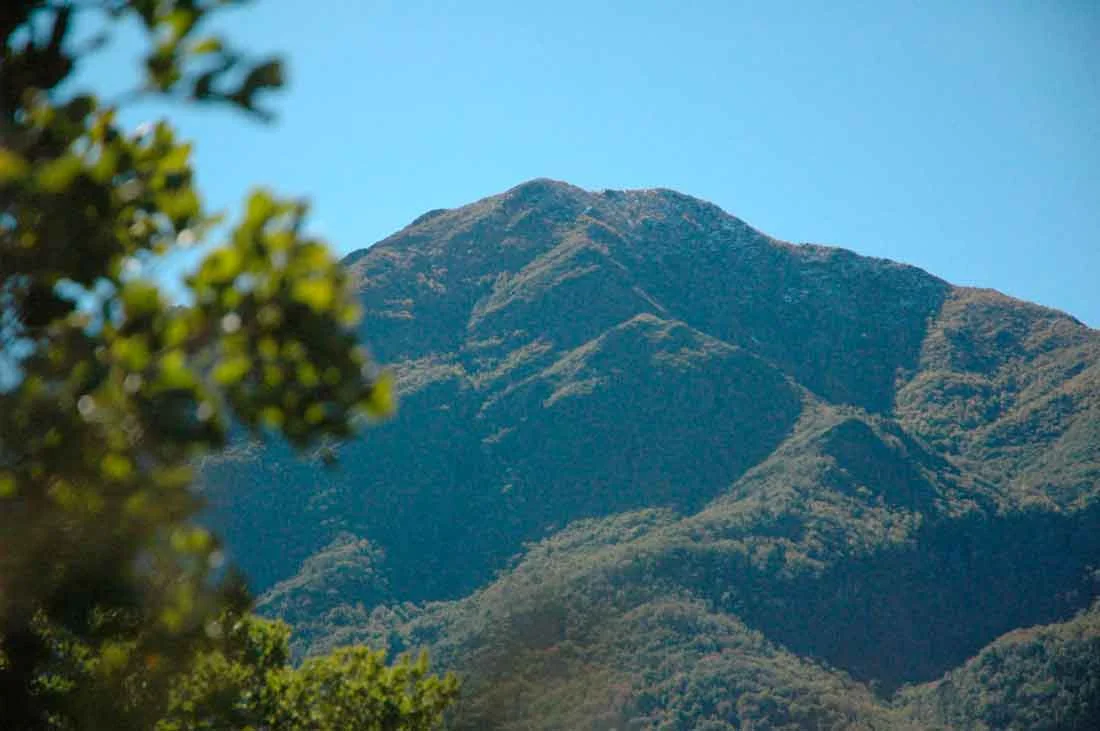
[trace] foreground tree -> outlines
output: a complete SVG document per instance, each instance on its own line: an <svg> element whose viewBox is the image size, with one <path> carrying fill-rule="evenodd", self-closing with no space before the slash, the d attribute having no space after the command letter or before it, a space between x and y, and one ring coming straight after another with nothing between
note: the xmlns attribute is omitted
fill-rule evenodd
<svg viewBox="0 0 1100 731"><path fill-rule="evenodd" d="M340 649L327 656L308 659L298 669L288 665L288 629L285 625L252 618L235 621L231 626L225 626L227 641L216 649L195 656L190 672L175 681L169 697L168 708L155 731L187 731L199 729L269 729L273 731L345 731L349 729L427 731L438 725L441 713L454 697L455 681L428 676L426 655L414 662L407 657L388 667L383 654L360 647Z"/></svg>
<svg viewBox="0 0 1100 731"><path fill-rule="evenodd" d="M98 41L74 42L74 18L138 21L149 42L139 94L157 94L189 103L227 105L264 118L258 94L282 85L282 67L276 59L253 59L200 29L225 0L6 0L0 9L0 456L0 729L430 728L456 693L454 680L428 676L421 662L385 667L379 655L353 649L291 669L287 663L285 627L251 618L242 582L223 567L216 539L193 521L200 504L191 486L194 459L226 446L231 426L306 448L328 438L349 436L362 419L392 410L391 383L356 344L357 307L341 268L324 244L304 234L305 204L253 192L226 243L212 250L188 279L186 305L172 305L154 282L139 277L142 263L209 237L217 220L204 211L190 164L190 150L164 121L134 134L119 128L115 108L69 87L74 66Z"/></svg>

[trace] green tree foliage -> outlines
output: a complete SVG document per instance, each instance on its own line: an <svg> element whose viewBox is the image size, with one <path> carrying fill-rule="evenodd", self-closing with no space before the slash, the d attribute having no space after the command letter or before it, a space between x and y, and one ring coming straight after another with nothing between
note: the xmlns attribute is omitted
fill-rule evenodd
<svg viewBox="0 0 1100 731"><path fill-rule="evenodd" d="M385 667L378 655L349 649L294 670L287 667L285 630L249 619L247 594L223 563L216 539L192 521L200 504L191 486L194 460L224 447L236 425L260 437L281 435L299 448L352 433L360 421L392 410L391 382L357 345L357 307L342 269L323 243L304 233L306 205L260 190L251 194L226 243L211 250L188 281L186 305L172 305L153 282L140 278L141 263L209 238L218 220L205 210L193 179L190 144L178 140L166 121L132 134L119 127L116 106L71 88L73 67L98 43L75 40L76 19L137 22L148 40L142 85L135 91L193 103L226 105L266 119L258 97L284 82L279 60L251 57L202 29L227 0L6 0L0 9L0 562L0 729L122 729L245 728L267 718L272 728L428 728L455 691L454 681L428 678L421 663Z"/></svg>
<svg viewBox="0 0 1100 731"><path fill-rule="evenodd" d="M156 727L156 731L179 731L260 728L282 731L341 731L352 729L367 731L426 731L434 727L454 696L454 680L428 676L426 654L414 662L407 657L387 667L384 654L361 647L344 648L324 657L310 658L298 669L288 665L289 628L284 624L251 617L217 625L226 631L227 641L220 649L199 654L190 673L178 679L171 692L168 712Z"/></svg>

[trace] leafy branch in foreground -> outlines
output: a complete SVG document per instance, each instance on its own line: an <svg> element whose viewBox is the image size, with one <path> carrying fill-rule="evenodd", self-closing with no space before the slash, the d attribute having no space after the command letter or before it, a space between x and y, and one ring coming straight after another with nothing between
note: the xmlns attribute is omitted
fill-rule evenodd
<svg viewBox="0 0 1100 731"><path fill-rule="evenodd" d="M117 122L117 108L66 88L78 60L96 44L74 47L74 19L81 14L107 22L136 17L149 42L140 92L205 103L221 103L266 118L257 101L260 92L282 86L283 70L277 59L250 60L219 36L199 34L212 12L235 2L187 0L11 1L0 10L0 544L0 727L11 729L245 728L262 718L274 728L430 728L457 691L455 680L429 677L421 663L388 667L367 650L347 650L293 669L287 665L285 629L249 617L251 602L239 578L225 568L216 538L193 521L201 504L191 488L195 458L226 447L233 424L260 436L282 436L301 449L324 439L352 435L360 421L393 411L392 382L357 344L358 307L344 272L324 244L303 232L307 206L260 189L252 193L227 242L211 251L186 281L186 304L170 304L157 283L140 277L142 263L206 240L218 220L205 211L194 181L190 144L178 141L167 121L130 134ZM201 690L213 672L219 683Z"/></svg>

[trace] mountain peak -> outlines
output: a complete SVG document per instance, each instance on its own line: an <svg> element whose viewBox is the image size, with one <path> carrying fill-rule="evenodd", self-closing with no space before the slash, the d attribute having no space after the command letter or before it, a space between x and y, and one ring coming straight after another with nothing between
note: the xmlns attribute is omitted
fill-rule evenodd
<svg viewBox="0 0 1100 731"><path fill-rule="evenodd" d="M575 196L589 196L590 192L567 182L544 177L538 177L519 184L499 195L504 198L524 200L532 200L550 196L570 195Z"/></svg>
<svg viewBox="0 0 1100 731"><path fill-rule="evenodd" d="M703 332L766 357L821 398L885 414L894 408L898 385L918 369L928 324L955 290L947 283L917 268L836 248L786 243L767 236L709 202L665 188L591 192L562 181L537 178L460 208L430 213L369 250L346 259L358 281L368 310L363 336L380 339L382 356L400 361L460 350L471 339L500 338L511 346L539 337L557 348L573 348L636 315L648 313L682 321Z"/></svg>
<svg viewBox="0 0 1100 731"><path fill-rule="evenodd" d="M512 670L496 662L521 647L519 679L539 697L486 704L540 714L556 677L570 678L560 697L573 693L589 658L608 658L607 682L621 689L642 678L622 727L744 729L797 677L810 678L795 708L841 696L823 685L838 667L845 688L866 688L859 709L876 702L864 680L886 688L936 679L1009 629L1065 620L1100 596L1093 569L1100 554L1100 336L1066 317L995 294L955 287L921 270L840 249L778 242L704 201L666 189L587 191L560 181L537 179L459 208L430 212L351 262L363 306L362 339L395 373L403 404L397 419L338 449L343 470L323 472L270 451L206 466L207 492L230 548L265 595L265 609L298 622L314 647L369 635L397 652L422 643L469 678L471 698ZM856 711L783 717L760 727L836 727ZM736 702L717 726L695 711L750 696L758 682L768 701ZM606 728L579 714L506 728ZM860 727L907 728L879 716ZM985 674L984 660L963 673Z"/></svg>
<svg viewBox="0 0 1100 731"><path fill-rule="evenodd" d="M522 183L497 196L491 196L488 200L498 199L514 203L535 204L551 202L564 203L585 203L591 212L595 209L611 208L644 210L653 213L661 211L666 212L674 208L704 209L727 218L733 218L715 204L669 188L603 188L595 190L588 190L564 181L540 177Z"/></svg>

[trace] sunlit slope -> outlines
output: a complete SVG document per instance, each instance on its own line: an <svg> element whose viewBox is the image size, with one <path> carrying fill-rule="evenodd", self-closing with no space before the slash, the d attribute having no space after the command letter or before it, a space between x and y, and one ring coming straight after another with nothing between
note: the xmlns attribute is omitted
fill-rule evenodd
<svg viewBox="0 0 1100 731"><path fill-rule="evenodd" d="M205 469L212 521L225 531L232 554L266 594L264 608L301 626L300 650L355 638L431 645L445 662L472 674L469 718L484 714L504 687L518 648L544 660L525 664L522 676L541 690L504 722L558 729L549 699L592 690L570 722L612 712L686 728L706 717L717 723L841 724L838 718L901 729L899 712L871 693L934 680L1015 628L1067 621L1099 593L1093 570L1100 560L1100 336L1067 315L988 292L952 286L918 269L833 248L780 243L705 202L665 190L592 192L540 179L462 208L427 214L385 241L348 257L365 303L364 342L397 372L403 395L398 418L339 448L339 468L293 458L276 446L248 450ZM758 694L779 684L810 704L784 722ZM756 674L719 699L719 678ZM711 634L726 638L710 649L697 644Z"/></svg>

